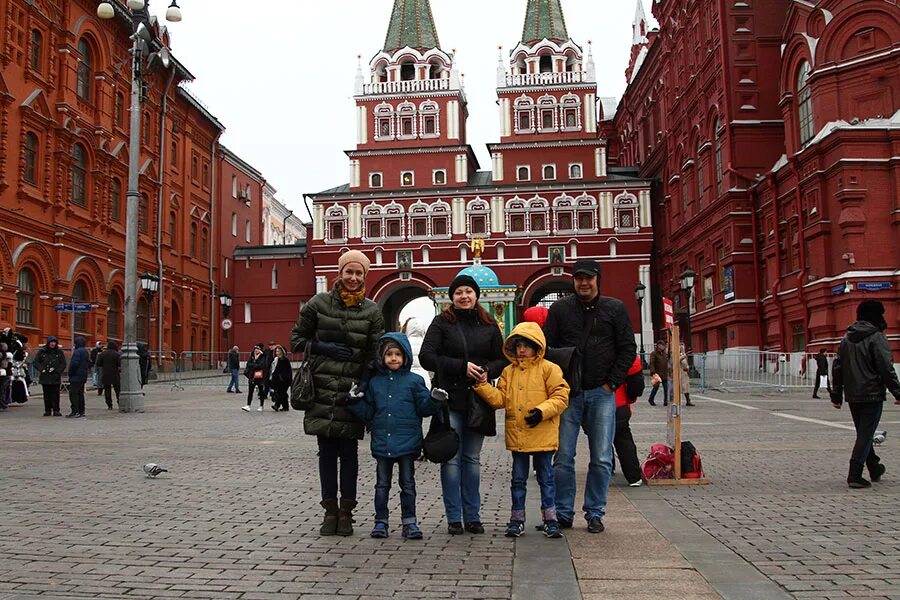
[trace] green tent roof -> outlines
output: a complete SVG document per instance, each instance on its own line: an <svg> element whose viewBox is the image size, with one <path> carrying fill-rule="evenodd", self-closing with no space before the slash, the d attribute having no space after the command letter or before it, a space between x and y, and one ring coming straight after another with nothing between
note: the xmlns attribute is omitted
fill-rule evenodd
<svg viewBox="0 0 900 600"><path fill-rule="evenodd" d="M564 41L569 39L560 0L529 0L527 8L522 38L522 43L529 44L546 38L552 40Z"/></svg>
<svg viewBox="0 0 900 600"><path fill-rule="evenodd" d="M429 0L394 0L394 5L384 47L385 51L390 52L407 46L420 50L439 48L440 44L433 18Z"/></svg>

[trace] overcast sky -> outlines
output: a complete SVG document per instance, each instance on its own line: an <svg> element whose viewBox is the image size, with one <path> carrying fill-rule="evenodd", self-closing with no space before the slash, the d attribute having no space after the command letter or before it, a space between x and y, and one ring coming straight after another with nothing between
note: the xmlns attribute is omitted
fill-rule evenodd
<svg viewBox="0 0 900 600"><path fill-rule="evenodd" d="M358 54L362 56L364 75L368 76L368 61L382 48L394 0L181 0L183 22L166 24L172 34L172 52L197 77L190 89L227 128L222 143L258 169L277 190L279 199L308 221L301 197L348 182L348 160L342 151L354 148L356 137L353 96ZM520 41L527 0L430 0L442 48L447 51L455 50L460 71L464 73L469 112L468 135L483 170L491 168L485 144L499 139L495 88L499 44L503 46L504 56ZM631 27L637 0L561 0L569 35L587 51L587 40L592 40L600 95L620 98L625 88L624 71L628 63L632 37ZM151 12L162 15L170 0L152 0ZM643 0L649 18L650 0Z"/></svg>

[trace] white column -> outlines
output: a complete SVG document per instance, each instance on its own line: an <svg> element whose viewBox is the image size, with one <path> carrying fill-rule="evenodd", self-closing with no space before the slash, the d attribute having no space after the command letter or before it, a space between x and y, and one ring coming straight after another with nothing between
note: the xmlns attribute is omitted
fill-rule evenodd
<svg viewBox="0 0 900 600"><path fill-rule="evenodd" d="M639 203L639 209L640 213L639 218L640 227L652 227L652 219L650 203L650 194L649 190L644 190L640 192Z"/></svg>
<svg viewBox="0 0 900 600"><path fill-rule="evenodd" d="M455 175L455 179L456 183L466 183L468 180L468 160L466 154L461 154L456 156L455 164L456 168Z"/></svg>
<svg viewBox="0 0 900 600"><path fill-rule="evenodd" d="M503 181L503 157L502 153L497 152L492 155L493 171L492 180L496 182L497 181Z"/></svg>
<svg viewBox="0 0 900 600"><path fill-rule="evenodd" d="M492 224L491 228L492 232L505 232L505 203L503 197L493 197L491 201Z"/></svg>
<svg viewBox="0 0 900 600"><path fill-rule="evenodd" d="M466 226L465 217L465 200L462 198L454 198L452 204L452 233L457 235L466 234L465 228Z"/></svg>
<svg viewBox="0 0 900 600"><path fill-rule="evenodd" d="M597 131L596 94L586 94L584 101L584 117L585 131L588 133L593 133Z"/></svg>
<svg viewBox="0 0 900 600"><path fill-rule="evenodd" d="M654 290L652 286L650 275L650 265L639 265L639 280L646 288L644 301L641 307L641 322L640 327L643 332L644 344L652 344L653 337L652 312L652 301Z"/></svg>
<svg viewBox="0 0 900 600"><path fill-rule="evenodd" d="M353 238L360 238L362 226L361 223L361 203L351 203L348 208L348 220L347 233L348 239Z"/></svg>
<svg viewBox="0 0 900 600"><path fill-rule="evenodd" d="M423 264L428 264L430 261L430 247L426 246L422 248L422 260Z"/></svg>
<svg viewBox="0 0 900 600"><path fill-rule="evenodd" d="M324 239L324 206L317 204L313 206L313 213L314 217L313 222L313 240L320 240Z"/></svg>
<svg viewBox="0 0 900 600"><path fill-rule="evenodd" d="M600 148L600 172L599 176L603 177L607 177L607 150L605 146Z"/></svg>
<svg viewBox="0 0 900 600"><path fill-rule="evenodd" d="M326 276L318 275L320 276L316 276L316 293L328 292L328 284Z"/></svg>
<svg viewBox="0 0 900 600"><path fill-rule="evenodd" d="M596 148L594 152L594 156L595 176L597 177L601 177L602 169L602 157L601 148Z"/></svg>
<svg viewBox="0 0 900 600"><path fill-rule="evenodd" d="M358 106L357 122L358 142L360 144L366 144L368 140L367 135L367 130L368 120L366 108L365 106Z"/></svg>
<svg viewBox="0 0 900 600"><path fill-rule="evenodd" d="M459 102L454 100L447 102L447 133L448 139L459 139Z"/></svg>

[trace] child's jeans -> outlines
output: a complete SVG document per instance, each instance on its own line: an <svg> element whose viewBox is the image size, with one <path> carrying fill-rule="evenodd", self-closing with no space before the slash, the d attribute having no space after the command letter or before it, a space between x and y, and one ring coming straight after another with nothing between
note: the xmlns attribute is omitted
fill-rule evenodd
<svg viewBox="0 0 900 600"><path fill-rule="evenodd" d="M408 455L402 457L392 458L376 457L376 480L374 501L375 505L375 521L387 524L389 519L388 501L392 478L394 463L399 466L399 479L401 506L401 523L404 525L416 523L416 515L415 502L416 498L415 479L415 456Z"/></svg>
<svg viewBox="0 0 900 600"><path fill-rule="evenodd" d="M540 489L541 497L542 521L557 521L555 502L556 489L552 461L553 451L529 453L512 452L513 458L511 487L512 505L511 520L525 522L525 512L526 488L529 473L529 466L532 461Z"/></svg>

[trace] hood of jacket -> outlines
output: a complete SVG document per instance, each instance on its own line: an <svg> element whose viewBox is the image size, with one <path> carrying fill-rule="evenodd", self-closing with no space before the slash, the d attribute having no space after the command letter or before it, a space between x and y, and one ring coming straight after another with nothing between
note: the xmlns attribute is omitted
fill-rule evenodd
<svg viewBox="0 0 900 600"><path fill-rule="evenodd" d="M530 322L522 322L515 327L504 344L503 349L504 354L511 363L518 364L521 359L516 358L516 351L512 344L515 336L521 336L537 344L539 348L535 359L525 359L528 360L539 360L544 358L546 347L546 340L542 330L536 323Z"/></svg>
<svg viewBox="0 0 900 600"><path fill-rule="evenodd" d="M423 323L415 317L411 317L406 323L406 335L409 337L413 337L424 338L426 329Z"/></svg>
<svg viewBox="0 0 900 600"><path fill-rule="evenodd" d="M58 348L58 341L57 337L53 336L49 336L46 345L45 343L45 348L49 349L52 342L56 342Z"/></svg>
<svg viewBox="0 0 900 600"><path fill-rule="evenodd" d="M84 348L86 346L86 342L84 338L80 336L79 336L75 338L74 345L76 349L80 348Z"/></svg>
<svg viewBox="0 0 900 600"><path fill-rule="evenodd" d="M868 321L856 321L848 327L847 334L848 340L854 343L860 342L872 335L881 331L880 328Z"/></svg>
<svg viewBox="0 0 900 600"><path fill-rule="evenodd" d="M380 337L376 346L376 362L378 371L383 373L388 371L381 358L384 346L390 342L394 342L400 346L404 355L404 361L400 371L403 372L410 372L412 365L412 349L407 335L397 332L389 332Z"/></svg>

